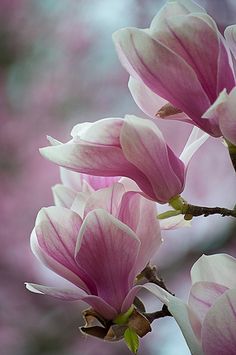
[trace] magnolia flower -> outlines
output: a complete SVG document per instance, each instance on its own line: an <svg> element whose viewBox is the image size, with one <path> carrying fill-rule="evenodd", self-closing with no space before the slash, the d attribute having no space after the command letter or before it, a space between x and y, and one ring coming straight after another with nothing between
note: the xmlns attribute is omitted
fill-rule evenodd
<svg viewBox="0 0 236 355"><path fill-rule="evenodd" d="M41 154L45 157L63 167L79 172L87 174L106 176L125 176L134 180L142 191L150 198L160 203L165 203L183 191L185 182L185 177L188 164L191 158L194 153L209 136L196 128L192 132L184 149L179 159L166 143L162 134L154 121L147 119L139 118L135 116L127 115L125 119L119 118L109 118L98 121L94 123L87 123L79 124L73 128L72 133L73 139L65 144L59 143L56 145L40 149Z"/></svg>
<svg viewBox="0 0 236 355"><path fill-rule="evenodd" d="M191 123L199 127L214 137L219 137L223 134L217 117L206 117L205 113L216 100L224 88L228 93L235 85L235 79L233 70L232 59L225 41L212 18L206 14L204 10L190 1L180 0L168 2L154 18L149 29L126 28L119 30L113 34L114 43L121 62L131 76L129 83L130 90L140 108L151 117L157 116L178 119Z"/></svg>
<svg viewBox="0 0 236 355"><path fill-rule="evenodd" d="M93 192L85 203L78 192L77 201L73 206L74 210L59 206L44 208L39 212L31 238L31 246L33 251L42 263L55 272L72 283L71 287L59 288L33 284L27 284L27 288L32 291L49 295L66 300L83 300L92 306L94 310L106 319L113 319L122 312L127 311L133 302L134 296L129 294L133 290L135 278L145 267L158 249L161 243L160 225L156 217L156 204L152 201L146 199L137 192L125 191L124 184L116 183L109 187Z"/></svg>
<svg viewBox="0 0 236 355"><path fill-rule="evenodd" d="M226 254L219 254L217 255L207 256L203 255L193 266L191 271L192 285L189 298L188 305L177 298L169 294L164 290L155 285L149 284L143 286L150 291L166 304L169 310L175 318L181 329L190 349L192 354L199 355L203 354L208 355L222 354L223 355L232 355L236 353L236 283L235 279L236 265L236 259Z"/></svg>

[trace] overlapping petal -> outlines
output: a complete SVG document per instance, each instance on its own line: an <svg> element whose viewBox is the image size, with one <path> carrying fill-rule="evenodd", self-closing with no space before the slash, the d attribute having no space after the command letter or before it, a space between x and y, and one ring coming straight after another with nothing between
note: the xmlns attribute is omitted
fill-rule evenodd
<svg viewBox="0 0 236 355"><path fill-rule="evenodd" d="M201 322L203 321L206 315L210 308L215 302L228 288L222 285L212 282L203 281L201 282L197 282L192 286L188 302L190 307L194 310Z"/></svg>
<svg viewBox="0 0 236 355"><path fill-rule="evenodd" d="M109 187L101 189L92 193L88 199L85 205L85 215L92 211L92 210L100 208L105 210L114 216L116 216L118 213L119 208L122 197L125 192L125 190L123 184L119 183L115 183Z"/></svg>
<svg viewBox="0 0 236 355"><path fill-rule="evenodd" d="M42 263L43 263L48 267L61 276L67 279L79 287L87 291L89 290L89 285L92 289L92 282L83 282L84 273L79 270L74 259L74 252L78 234L82 223L80 216L66 208L57 206L55 207L43 208L39 213L36 220L36 225L31 236L31 246L32 250Z"/></svg>
<svg viewBox="0 0 236 355"><path fill-rule="evenodd" d="M53 194L54 202L56 206L60 206L65 207L70 209L73 203L76 196L76 191L61 184L58 184L54 186L53 185L52 190Z"/></svg>
<svg viewBox="0 0 236 355"><path fill-rule="evenodd" d="M231 289L224 293L215 303L210 309L205 318L202 329L202 343L204 354L209 355L221 354L224 355L234 355L236 352L236 289Z"/></svg>
<svg viewBox="0 0 236 355"><path fill-rule="evenodd" d="M185 171L182 161L177 158L165 142L161 132L153 121L142 119L138 119L134 116L128 115L125 119L121 135L121 145L126 158L141 171L143 171L149 180L157 200L162 203L166 203L170 198L175 196L182 192L185 178L184 179ZM145 187L140 186L148 196L148 191L145 191Z"/></svg>
<svg viewBox="0 0 236 355"><path fill-rule="evenodd" d="M235 107L236 93L236 88L234 88L228 95L225 89L222 91L217 99L204 115L204 117L209 118L213 117L218 120L221 131L223 136L230 142L236 146L236 111Z"/></svg>
<svg viewBox="0 0 236 355"><path fill-rule="evenodd" d="M78 266L87 272L88 277L92 279L97 288L98 296L114 307L119 312L124 299L131 286L129 279L139 251L140 246L140 242L132 230L127 226L103 210L94 210L88 214L83 223L77 243L75 255ZM135 276L133 273L133 280Z"/></svg>
<svg viewBox="0 0 236 355"><path fill-rule="evenodd" d="M191 354L196 355L204 355L201 348L201 344L196 334L199 334L200 327L200 323L196 315L187 304L182 301L176 297L173 296L162 288L152 283L148 283L142 286L150 292L166 305L168 309L173 316L177 322L180 328L191 351Z"/></svg>
<svg viewBox="0 0 236 355"><path fill-rule="evenodd" d="M191 119L183 112L175 112L180 110L173 109L167 101L155 93L151 90L140 80L134 78L130 76L128 84L129 89L136 103L144 113L153 118L161 117L161 113L165 108L165 117L169 116L168 119L180 119L181 121L191 123Z"/></svg>
<svg viewBox="0 0 236 355"><path fill-rule="evenodd" d="M208 256L205 255L201 256L198 260L193 266L191 270L191 276L193 284L201 281L205 281L214 282L222 285L228 288L236 288L236 282L235 278L236 268L236 259L229 255L225 254L216 254Z"/></svg>
<svg viewBox="0 0 236 355"><path fill-rule="evenodd" d="M145 268L147 264L152 258L156 253L161 244L161 231L159 223L157 216L156 204L152 201L146 199L137 192L128 192L123 195L120 207L118 218L120 220L131 228L135 233L140 240L141 244L134 272L137 275Z"/></svg>
<svg viewBox="0 0 236 355"><path fill-rule="evenodd" d="M58 298L62 300L73 301L77 301L82 300L87 303L92 307L99 313L103 315L107 319L113 319L117 315L117 311L111 306L107 303L101 298L97 296L87 294L86 292L79 288L61 288L51 287L35 284L30 283L26 283L26 288L31 292L43 294Z"/></svg>
<svg viewBox="0 0 236 355"><path fill-rule="evenodd" d="M226 39L228 45L233 54L235 59L236 59L236 25L234 24L230 26L228 26L225 30L224 35Z"/></svg>

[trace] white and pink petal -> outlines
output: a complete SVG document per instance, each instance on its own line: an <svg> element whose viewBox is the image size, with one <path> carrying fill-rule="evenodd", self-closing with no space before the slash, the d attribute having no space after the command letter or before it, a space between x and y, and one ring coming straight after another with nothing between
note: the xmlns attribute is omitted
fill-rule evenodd
<svg viewBox="0 0 236 355"><path fill-rule="evenodd" d="M37 284L30 283L26 283L26 287L29 291L54 297L62 300L71 301L79 301L81 300L87 303L92 307L102 316L108 320L113 319L117 316L117 311L113 307L108 304L102 299L97 296L87 294L85 291L79 288L64 288L50 287Z"/></svg>
<svg viewBox="0 0 236 355"><path fill-rule="evenodd" d="M211 307L222 294L228 290L228 288L222 285L212 282L205 281L201 281L201 282L194 283L194 284L191 289L188 303L190 307L194 310L198 317L201 322L202 323L207 313Z"/></svg>
<svg viewBox="0 0 236 355"><path fill-rule="evenodd" d="M203 350L205 355L213 355L217 354L226 355L234 355L236 352L236 289L232 289L225 292L215 303L210 309L207 314L204 320L202 328L202 344Z"/></svg>
<svg viewBox="0 0 236 355"><path fill-rule="evenodd" d="M41 209L36 220L36 225L31 235L31 248L34 253L42 263L61 276L87 291L91 283L87 279L85 283L83 271L79 270L74 258L74 252L80 228L82 224L81 216L66 208L57 206L55 207L50 207Z"/></svg>
<svg viewBox="0 0 236 355"><path fill-rule="evenodd" d="M205 281L217 283L228 288L236 288L236 282L235 278L236 268L236 259L229 255L225 254L217 254L215 255L208 255L210 256L203 255L196 261L191 270L191 276L193 284L200 281Z"/></svg>
<svg viewBox="0 0 236 355"><path fill-rule="evenodd" d="M123 301L131 286L129 279L140 248L140 242L132 230L127 226L119 221L104 210L97 209L91 212L87 215L82 225L77 244L75 257L79 267L86 271L89 278L91 278L96 286L98 296L114 307L119 312L121 308ZM134 280L135 274L132 279Z"/></svg>
<svg viewBox="0 0 236 355"><path fill-rule="evenodd" d="M173 197L181 193L183 190L185 179L185 170L182 161L177 158L165 142L164 138L154 121L147 119L142 119L135 116L127 115L121 132L121 136L120 140L123 151L127 159L141 171L145 174L155 194L155 200L161 203L166 203ZM145 190L146 186L142 186L136 178L135 180L146 194L150 196L150 192Z"/></svg>
<svg viewBox="0 0 236 355"><path fill-rule="evenodd" d="M123 196L120 207L118 218L120 220L131 228L135 233L140 240L141 244L138 256L135 265L135 273L136 275L140 273L154 256L158 250L161 244L162 239L161 236L161 231L159 222L157 218L157 214L156 203L145 198L137 192L126 192Z"/></svg>

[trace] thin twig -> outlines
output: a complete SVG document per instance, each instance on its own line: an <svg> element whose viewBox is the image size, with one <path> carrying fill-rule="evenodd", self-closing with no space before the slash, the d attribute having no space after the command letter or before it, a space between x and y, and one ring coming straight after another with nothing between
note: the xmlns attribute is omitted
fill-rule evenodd
<svg viewBox="0 0 236 355"><path fill-rule="evenodd" d="M192 217L195 217L203 215L205 217L215 214L220 214L224 217L225 216L230 216L236 218L236 209L231 210L226 208L216 207L211 207L197 206L189 204L186 204L183 210L183 215L184 213L188 220L189 219Z"/></svg>
<svg viewBox="0 0 236 355"><path fill-rule="evenodd" d="M148 320L151 324L154 320L158 319L168 316L172 316L172 315L169 311L166 305L163 305L163 306L162 310L151 313L144 313L144 315Z"/></svg>

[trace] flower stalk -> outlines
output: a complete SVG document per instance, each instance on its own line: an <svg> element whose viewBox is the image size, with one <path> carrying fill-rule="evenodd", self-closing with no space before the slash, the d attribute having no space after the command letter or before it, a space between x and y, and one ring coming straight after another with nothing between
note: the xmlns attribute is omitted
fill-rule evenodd
<svg viewBox="0 0 236 355"><path fill-rule="evenodd" d="M181 214L183 214L186 220L190 220L194 217L202 216L207 217L211 215L218 214L219 214L223 217L228 216L236 218L236 208L232 209L230 209L219 207L212 207L198 206L187 203L181 196L177 196L175 197L169 201L169 205L175 209L173 210L167 211L158 215L159 220L172 217ZM235 149L235 160L236 158L236 147L234 147Z"/></svg>

